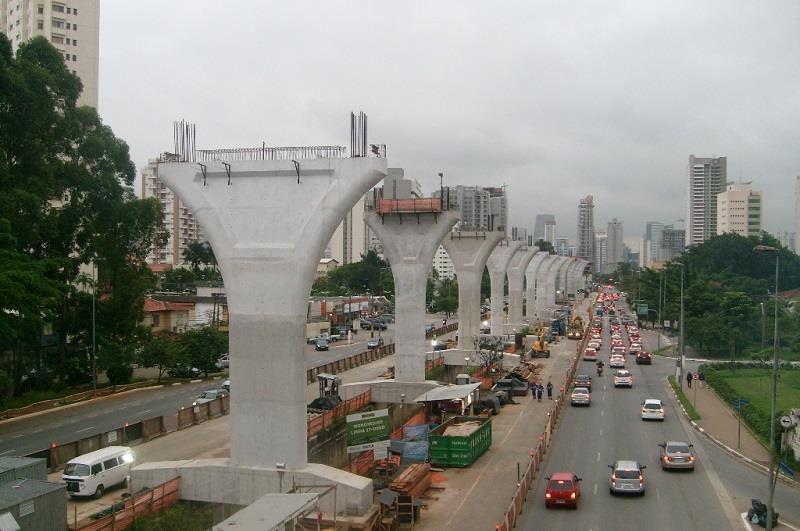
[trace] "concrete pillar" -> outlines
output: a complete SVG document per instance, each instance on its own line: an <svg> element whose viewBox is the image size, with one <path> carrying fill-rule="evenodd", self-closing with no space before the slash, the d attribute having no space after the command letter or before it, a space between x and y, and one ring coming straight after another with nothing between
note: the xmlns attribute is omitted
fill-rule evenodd
<svg viewBox="0 0 800 531"><path fill-rule="evenodd" d="M551 307L555 306L555 295L558 276L561 269L568 262L569 258L560 256L556 256L552 266L550 267L546 281L546 290L545 294L546 298L545 303L545 307Z"/></svg>
<svg viewBox="0 0 800 531"><path fill-rule="evenodd" d="M382 217L373 212L365 212L365 220L382 242L384 255L391 265L395 286L395 379L400 382L425 382L425 354L428 350L425 336L426 294L427 278L430 272L435 253L441 241L457 222L460 216L454 210L439 213L422 213L417 216L386 215Z"/></svg>
<svg viewBox="0 0 800 531"><path fill-rule="evenodd" d="M547 306L547 283L550 270L558 257L555 255L547 255L540 265L536 273L536 296L535 300L536 308L536 318L540 320L544 318L545 314L544 311Z"/></svg>
<svg viewBox="0 0 800 531"><path fill-rule="evenodd" d="M575 273L580 267L579 259L575 258L574 257L567 269L565 277L565 287L567 294L567 298L571 294L576 295L576 289L577 281L576 283Z"/></svg>
<svg viewBox="0 0 800 531"><path fill-rule="evenodd" d="M163 163L159 165L159 176L193 212L213 249L225 284L230 315L230 378L235 391L231 398L230 435L230 463L235 466L275 467L278 462L290 470L307 466L307 437L305 332L308 297L320 256L341 219L363 195L386 175L386 159L376 158L300 159L297 169L291 160L231 161L227 171L221 163L209 160L203 169L197 163Z"/></svg>
<svg viewBox="0 0 800 531"><path fill-rule="evenodd" d="M442 243L453 263L458 280L459 292L459 302L458 317L459 321L458 348L462 350L474 350L473 338L480 333L480 308L481 304L480 293L482 275L489 256L498 243L506 236L504 231L460 231L452 232L443 239Z"/></svg>
<svg viewBox="0 0 800 531"><path fill-rule="evenodd" d="M509 285L509 314L508 325L512 328L521 328L523 325L523 301L524 275L531 261L539 251L537 247L533 246L528 248L524 253L520 251L512 257L507 273Z"/></svg>
<svg viewBox="0 0 800 531"><path fill-rule="evenodd" d="M490 255L487 262L487 267L489 271L491 284L491 333L494 335L502 335L504 332L504 287L506 275L511 259L519 250L523 242L519 241L508 241L506 240L498 245Z"/></svg>
<svg viewBox="0 0 800 531"><path fill-rule="evenodd" d="M525 272L526 284L526 309L525 316L531 323L537 319L537 304L536 297L537 275L540 268L550 253L540 252L535 255L529 264Z"/></svg>
<svg viewBox="0 0 800 531"><path fill-rule="evenodd" d="M566 258L558 273L556 287L556 291L560 290L565 300L567 299L566 281L568 270L573 263L574 259L570 257L563 257Z"/></svg>

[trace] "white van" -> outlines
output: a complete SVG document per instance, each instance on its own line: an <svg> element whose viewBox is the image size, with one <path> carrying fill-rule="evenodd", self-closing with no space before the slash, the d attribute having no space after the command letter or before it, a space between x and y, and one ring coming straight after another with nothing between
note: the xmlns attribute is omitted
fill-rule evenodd
<svg viewBox="0 0 800 531"><path fill-rule="evenodd" d="M66 482L66 490L70 496L93 496L100 499L106 489L121 483L127 486L133 455L130 448L122 446L111 446L76 457L69 461L66 465L61 479Z"/></svg>

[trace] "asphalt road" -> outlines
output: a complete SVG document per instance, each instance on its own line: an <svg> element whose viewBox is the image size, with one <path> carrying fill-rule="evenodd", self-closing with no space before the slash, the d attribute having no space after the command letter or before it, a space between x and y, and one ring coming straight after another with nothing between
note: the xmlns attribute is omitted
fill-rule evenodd
<svg viewBox="0 0 800 531"><path fill-rule="evenodd" d="M656 357L652 366L638 366L629 354L627 366L634 376L633 389L614 389L611 369L601 377L596 377L593 362L583 362L583 372L592 375L595 382L592 397L592 405L587 408L566 407L547 459L524 508L519 529L618 531L648 529L658 530L733 529L741 527L738 514L706 448L711 444L700 440L682 419L667 391L665 376L674 370L674 361ZM544 476L557 471L573 471L583 479L581 485L582 493L577 510L544 509ZM610 471L607 465L619 459L633 459L646 465L646 495L641 497L611 496L608 487ZM659 443L669 439L693 442L700 460L694 472L662 471L659 464ZM660 398L666 404L666 420L662 422L645 422L640 419L640 404L646 398ZM606 319L601 357L607 364L609 349L609 329Z"/></svg>

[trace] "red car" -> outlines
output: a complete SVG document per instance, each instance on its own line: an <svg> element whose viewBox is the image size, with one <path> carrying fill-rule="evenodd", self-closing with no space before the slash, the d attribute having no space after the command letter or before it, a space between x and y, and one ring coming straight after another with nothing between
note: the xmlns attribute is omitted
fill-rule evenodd
<svg viewBox="0 0 800 531"><path fill-rule="evenodd" d="M545 507L562 506L571 507L576 509L580 495L580 488L579 483L583 480L571 472L559 472L545 478L547 482L545 489Z"/></svg>

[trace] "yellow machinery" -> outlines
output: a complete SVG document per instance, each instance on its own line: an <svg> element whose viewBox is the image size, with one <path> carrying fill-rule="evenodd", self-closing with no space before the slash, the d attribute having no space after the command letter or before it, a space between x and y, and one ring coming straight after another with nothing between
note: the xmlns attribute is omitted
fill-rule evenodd
<svg viewBox="0 0 800 531"><path fill-rule="evenodd" d="M567 339L572 339L579 340L583 338L584 330L583 325L583 321L581 317L576 315L571 321L567 335Z"/></svg>
<svg viewBox="0 0 800 531"><path fill-rule="evenodd" d="M530 354L532 358L542 358L540 357L549 358L550 354L549 346L548 342L544 340L542 335L538 334L536 340L533 344Z"/></svg>

